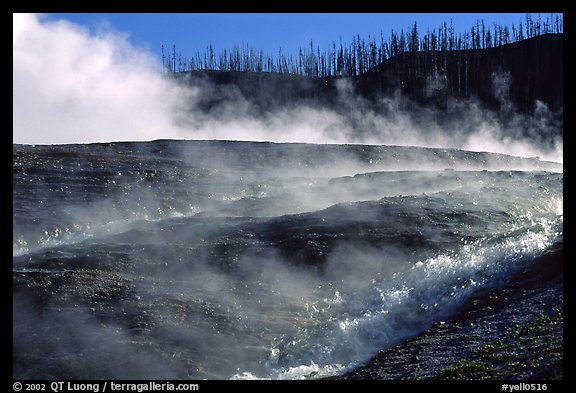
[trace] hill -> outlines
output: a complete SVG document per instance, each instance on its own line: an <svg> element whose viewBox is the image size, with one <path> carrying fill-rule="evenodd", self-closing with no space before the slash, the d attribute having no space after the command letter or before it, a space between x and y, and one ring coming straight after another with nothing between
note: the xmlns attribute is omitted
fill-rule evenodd
<svg viewBox="0 0 576 393"><path fill-rule="evenodd" d="M244 98L262 110L269 110L274 107L310 104L332 107L338 107L338 84L342 81L350 82L354 93L372 103L398 93L421 105L431 105L438 109L446 109L449 99L464 100L475 99L494 110L513 110L523 113L532 113L538 100L554 111L561 109L563 104L563 33L542 35L498 47L478 49L443 51L423 51L402 53L381 63L358 76L317 78L291 74L264 72L245 72L202 70L177 73L173 76L192 84L209 82L240 92ZM202 102L206 109L231 96L229 92L220 94Z"/></svg>
<svg viewBox="0 0 576 393"><path fill-rule="evenodd" d="M493 109L499 109L511 103L522 113L529 113L534 107L536 100L543 102L553 111L562 107L563 87L563 34L546 34L499 47L467 50L404 53L373 68L357 79L357 89L365 95L374 98L390 94L398 89L405 95L419 102L434 102L440 105L449 97L461 99L476 97Z"/></svg>

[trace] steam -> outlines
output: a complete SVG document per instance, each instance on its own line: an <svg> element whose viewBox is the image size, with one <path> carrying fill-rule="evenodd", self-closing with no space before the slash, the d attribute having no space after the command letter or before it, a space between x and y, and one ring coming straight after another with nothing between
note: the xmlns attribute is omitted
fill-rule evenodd
<svg viewBox="0 0 576 393"><path fill-rule="evenodd" d="M40 144L93 142L123 140L150 140L164 135L168 137L181 137L171 121L180 94L177 87L159 77L158 67L151 55L135 48L129 44L126 36L105 30L94 35L81 27L63 20L51 21L37 15L14 14L13 47L13 139L15 143Z"/></svg>
<svg viewBox="0 0 576 393"><path fill-rule="evenodd" d="M499 113L486 109L473 100L465 103L448 100L449 119L440 120L433 110L421 107L398 95L383 99L374 106L355 94L351 82L338 81L336 105L330 108L314 105L280 106L264 113L234 88L213 85L206 81L185 86L161 75L161 67L151 54L132 46L127 35L106 29L93 33L75 24L62 20L50 20L41 15L13 14L13 143L49 144L166 139L215 139L323 143L389 144L459 148L527 156L562 162L561 114L554 114L542 103L538 103L533 116L521 115L514 110L508 98L510 75L503 72L493 75L494 95L502 105ZM431 94L444 87L444 79L437 75L429 78L426 92ZM219 100L209 111L201 108L201 101Z"/></svg>

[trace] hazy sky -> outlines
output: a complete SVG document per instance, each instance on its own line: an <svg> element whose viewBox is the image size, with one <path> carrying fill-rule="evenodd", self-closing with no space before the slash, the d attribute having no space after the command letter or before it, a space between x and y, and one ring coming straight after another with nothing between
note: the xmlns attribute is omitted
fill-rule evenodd
<svg viewBox="0 0 576 393"><path fill-rule="evenodd" d="M112 29L128 35L128 40L134 45L152 52L155 56L160 57L162 43L171 49L174 43L183 56L191 58L196 51L203 51L210 43L217 52L245 43L257 50L262 49L265 53L276 55L281 47L284 54L297 54L299 48L308 48L310 40L323 51L329 49L332 43L342 41L349 44L356 35L366 39L370 36L380 39L380 32L387 39L392 29L396 31L411 29L412 24L416 22L420 33L437 28L444 22L450 23L451 19L457 33L467 30L479 20L483 20L488 27L496 23L505 25L516 24L525 20L525 13L375 13L212 13L183 14L165 13L123 13L109 14L77 13L75 14L48 14L44 18L53 19L65 19L86 27L94 34ZM542 14L543 18L551 14ZM535 18L539 14L532 14Z"/></svg>

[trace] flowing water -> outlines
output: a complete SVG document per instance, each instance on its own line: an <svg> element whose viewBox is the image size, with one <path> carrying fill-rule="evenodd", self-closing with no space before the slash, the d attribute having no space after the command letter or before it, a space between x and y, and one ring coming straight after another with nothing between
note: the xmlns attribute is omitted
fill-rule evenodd
<svg viewBox="0 0 576 393"><path fill-rule="evenodd" d="M218 141L165 141L42 146L13 145L13 208L14 378L64 378L283 379L312 378L340 374L355 368L382 349L389 348L458 313L460 306L480 290L511 284L513 275L526 270L549 249L563 242L563 165L503 155L456 150L390 146L284 144Z"/></svg>

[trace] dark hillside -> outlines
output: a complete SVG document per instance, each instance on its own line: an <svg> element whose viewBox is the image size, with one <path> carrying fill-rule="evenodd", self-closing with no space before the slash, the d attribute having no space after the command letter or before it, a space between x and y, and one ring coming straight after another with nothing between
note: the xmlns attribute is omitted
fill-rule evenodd
<svg viewBox="0 0 576 393"><path fill-rule="evenodd" d="M553 112L563 107L563 33L542 35L498 47L462 50L405 52L389 59L358 76L317 78L299 75L273 72L246 72L201 70L172 74L192 84L211 82L222 88L215 96L208 97L200 103L208 110L221 101L232 98L237 91L257 108L266 111L278 106L289 107L293 105L310 104L333 107L338 103L337 81L343 79L351 82L355 93L375 103L381 98L389 96L399 91L404 96L419 104L431 105L440 109L446 109L448 99L466 100L472 98L477 99L489 108L506 112L512 110L524 113L532 113L537 100L547 105Z"/></svg>
<svg viewBox="0 0 576 393"><path fill-rule="evenodd" d="M512 102L518 111L528 114L533 108L536 100L541 101L554 111L562 107L563 85L563 34L547 34L499 47L469 50L404 53L377 66L358 78L357 90L366 96L374 98L388 95L399 89L403 94L420 103L435 102L441 106L447 98L467 98L476 97L493 109L498 109Z"/></svg>
<svg viewBox="0 0 576 393"><path fill-rule="evenodd" d="M209 111L214 107L227 100L236 98L236 94L240 93L243 97L262 111L268 111L273 109L290 107L296 105L306 105L317 104L328 105L333 104L337 86L332 81L291 74L258 72L237 72L206 70L198 70L189 72L173 74L193 86L202 86L208 84L216 85L218 89L212 89L210 96L204 96L200 102L200 108Z"/></svg>

